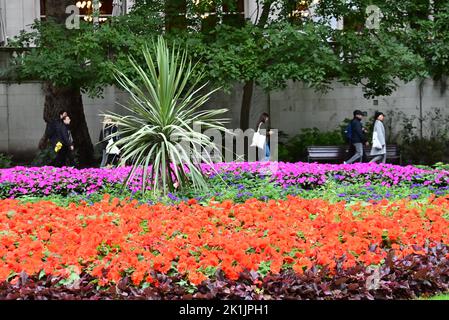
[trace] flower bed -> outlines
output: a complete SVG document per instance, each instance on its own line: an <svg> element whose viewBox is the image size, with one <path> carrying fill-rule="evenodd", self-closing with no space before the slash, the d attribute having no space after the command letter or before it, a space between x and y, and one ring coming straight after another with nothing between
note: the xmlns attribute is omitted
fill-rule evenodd
<svg viewBox="0 0 449 320"><path fill-rule="evenodd" d="M158 274L185 279L185 285L199 286L203 281L214 280L219 270L228 281L238 281L243 271L256 272L262 279L270 275L274 276L290 271L298 276L320 268L328 269L328 276L334 277L342 270L373 265L384 265L389 254L400 260L412 256L423 256L438 244L447 244L449 235L449 198L430 198L426 204L403 200L395 202L382 201L376 204L358 205L346 208L344 202L332 204L318 199L310 200L291 197L287 200L265 202L250 200L243 204L234 204L228 201L201 206L194 200L176 206L138 205L136 201L124 202L104 200L91 206L71 204L67 209L48 202L21 204L16 200L1 200L0 206L0 280L18 281L22 272L36 278L49 276L62 277L64 285L77 280L81 274L89 275L99 286L111 286L128 276L137 287L158 285ZM439 259L447 259L446 252Z"/></svg>
<svg viewBox="0 0 449 320"><path fill-rule="evenodd" d="M279 274L262 277L256 272L243 272L236 281L224 277L222 272L218 272L215 278L204 281L196 288L185 286L185 282L180 275L169 276L159 273L153 275L159 285L135 287L127 276L122 278L117 285L106 288L100 288L95 285L96 279L85 272L66 285L57 285L68 282L61 276L29 277L23 272L15 283L7 282L0 282L0 295L1 299L46 300L62 299L66 300L81 299L85 300L114 299L139 300L146 299L164 299L168 300L181 299L243 299L247 300L288 299L311 299L316 300L333 299L415 299L419 297L426 297L449 291L449 265L447 257L449 251L447 246L425 247L425 255L411 254L402 259L397 259L392 255L388 256L385 263L377 269L369 270L360 265L346 270L338 267L334 275L330 275L326 269L313 268L300 275L285 269Z"/></svg>
<svg viewBox="0 0 449 320"><path fill-rule="evenodd" d="M376 184L388 187L403 184L443 187L449 186L449 172L442 170L425 170L410 166L404 167L391 165L363 164L341 165L298 163L254 162L250 163L220 163L211 168L203 165L203 170L212 178L219 173L225 181L235 182L241 179L267 178L275 185L286 188L293 186L309 189L313 189L330 181L335 181L340 184L350 184L359 183L368 186ZM44 196L52 194L68 195L73 194L91 194L96 192L109 193L125 180L131 168L101 169L87 169L79 170L71 168L58 168L48 167L36 168L16 167L14 168L0 170L0 198L15 198L25 195L30 196ZM141 191L141 175L138 174L128 189L133 192Z"/></svg>

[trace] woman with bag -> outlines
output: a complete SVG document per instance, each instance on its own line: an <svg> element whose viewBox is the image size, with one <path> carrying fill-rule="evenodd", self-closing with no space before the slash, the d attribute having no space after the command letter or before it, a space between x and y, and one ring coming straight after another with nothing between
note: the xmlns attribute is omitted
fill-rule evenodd
<svg viewBox="0 0 449 320"><path fill-rule="evenodd" d="M118 130L117 125L113 123L112 118L105 116L102 130L100 134L100 138L99 140L103 147L103 154L102 161L100 167L110 166L117 165L119 159L119 155L120 151L118 147L113 145L120 138L115 134Z"/></svg>
<svg viewBox="0 0 449 320"><path fill-rule="evenodd" d="M386 163L386 147L385 128L383 123L384 117L384 113L377 111L375 114L374 119L373 136L371 154L372 156L376 156L369 162L377 162L381 161L381 163Z"/></svg>
<svg viewBox="0 0 449 320"><path fill-rule="evenodd" d="M255 146L261 149L265 149L265 156L264 161L269 161L270 159L270 153L269 138L272 133L272 131L270 130L266 130L266 135L263 135L260 131L262 125L267 125L268 119L269 121L269 114L264 112L260 117L258 122L251 146Z"/></svg>

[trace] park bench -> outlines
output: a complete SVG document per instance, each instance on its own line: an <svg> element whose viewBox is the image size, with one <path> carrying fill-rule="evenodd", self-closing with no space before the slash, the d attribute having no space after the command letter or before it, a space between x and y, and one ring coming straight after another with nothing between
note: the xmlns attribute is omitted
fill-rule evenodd
<svg viewBox="0 0 449 320"><path fill-rule="evenodd" d="M308 155L308 162L318 162L322 161L326 162L330 161L341 162L349 158L349 145L344 145L342 146L311 146L307 147ZM387 162L393 162L401 164L402 162L400 151L398 145L387 145ZM369 161L374 157L370 155L371 146L364 146L364 154L365 158Z"/></svg>
<svg viewBox="0 0 449 320"><path fill-rule="evenodd" d="M346 158L348 150L348 146L307 146L308 156L308 162L315 161L336 161L343 162Z"/></svg>
<svg viewBox="0 0 449 320"><path fill-rule="evenodd" d="M387 145L387 162L391 162L396 163L400 165L402 164L402 158L401 156L399 147L396 145ZM370 155L371 150L371 146L365 146L364 149L364 153L369 162L372 158L374 158L375 157Z"/></svg>

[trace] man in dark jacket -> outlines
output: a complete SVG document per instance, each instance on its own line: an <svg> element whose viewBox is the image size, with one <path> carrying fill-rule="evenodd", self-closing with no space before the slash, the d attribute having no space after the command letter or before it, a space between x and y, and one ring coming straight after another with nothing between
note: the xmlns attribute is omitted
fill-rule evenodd
<svg viewBox="0 0 449 320"><path fill-rule="evenodd" d="M367 138L366 140L365 133L361 121L363 117L363 113L359 110L355 110L353 113L354 117L351 123L351 142L355 149L355 154L347 161L343 163L349 164L354 162L359 159L362 163L363 155L363 146L364 144L368 145Z"/></svg>
<svg viewBox="0 0 449 320"><path fill-rule="evenodd" d="M45 132L45 136L49 139L52 149L57 145L58 139L60 135L61 126L63 125L63 118L64 118L68 115L66 111L62 110L59 113L59 118L53 120L48 123L47 124Z"/></svg>
<svg viewBox="0 0 449 320"><path fill-rule="evenodd" d="M74 150L73 139L69 127L71 120L68 116L64 116L62 120L63 120L61 124L56 128L58 138L57 139L61 146L55 150L57 155L56 154L55 165L57 167L61 167L67 165L67 162L69 162L69 166L73 166L74 164L72 151Z"/></svg>

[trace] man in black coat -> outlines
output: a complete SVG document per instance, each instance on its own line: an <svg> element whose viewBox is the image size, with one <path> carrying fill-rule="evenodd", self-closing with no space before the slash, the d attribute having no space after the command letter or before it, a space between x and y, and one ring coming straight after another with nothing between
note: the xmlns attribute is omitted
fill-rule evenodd
<svg viewBox="0 0 449 320"><path fill-rule="evenodd" d="M59 136L60 134L61 126L64 125L63 122L63 118L67 116L68 115L66 111L62 110L59 113L59 118L53 120L47 123L46 129L45 132L46 137L49 139L52 149L54 149L58 141Z"/></svg>
<svg viewBox="0 0 449 320"><path fill-rule="evenodd" d="M343 163L349 164L354 162L359 159L361 163L363 159L363 146L364 144L368 145L368 140L366 139L364 130L361 121L363 118L363 113L359 110L355 110L353 113L354 117L351 123L351 142L355 149L355 154L347 161Z"/></svg>
<svg viewBox="0 0 449 320"><path fill-rule="evenodd" d="M67 161L69 161L69 165L72 166L74 165L73 154L74 147L73 142L73 138L69 129L69 127L71 120L68 116L64 116L61 123L56 125L56 134L57 138L55 139L56 143L60 143L59 147L55 148L56 155L55 164L56 167L61 167L67 165Z"/></svg>

